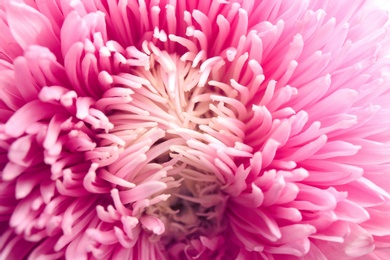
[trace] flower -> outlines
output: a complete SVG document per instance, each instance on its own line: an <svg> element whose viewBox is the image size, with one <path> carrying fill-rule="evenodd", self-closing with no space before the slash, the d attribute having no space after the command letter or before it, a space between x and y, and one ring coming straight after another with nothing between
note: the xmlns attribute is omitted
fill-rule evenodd
<svg viewBox="0 0 390 260"><path fill-rule="evenodd" d="M390 247L390 225L386 218L390 211L390 99L388 15L368 0L341 1L269 0L146 1L142 0L34 1L4 0L0 5L0 259L295 259L385 259Z"/></svg>

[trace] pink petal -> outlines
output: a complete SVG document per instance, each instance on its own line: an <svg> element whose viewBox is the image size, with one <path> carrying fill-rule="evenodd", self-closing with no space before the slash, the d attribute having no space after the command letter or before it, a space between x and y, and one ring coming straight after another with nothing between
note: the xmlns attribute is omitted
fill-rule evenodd
<svg viewBox="0 0 390 260"><path fill-rule="evenodd" d="M7 20L12 34L15 39L24 50L29 46L34 44L48 47L53 53L57 53L60 45L58 39L54 34L49 20L43 15L33 8L24 3L12 1L6 5L7 15Z"/></svg>
<svg viewBox="0 0 390 260"><path fill-rule="evenodd" d="M136 187L126 191L121 191L120 194L122 200L124 204L131 203L148 197L154 194L162 191L168 187L165 183L158 181L149 181L136 186Z"/></svg>

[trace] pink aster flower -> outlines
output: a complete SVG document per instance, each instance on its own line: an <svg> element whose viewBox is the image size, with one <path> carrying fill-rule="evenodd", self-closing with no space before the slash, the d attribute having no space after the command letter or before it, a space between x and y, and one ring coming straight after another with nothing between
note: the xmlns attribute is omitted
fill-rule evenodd
<svg viewBox="0 0 390 260"><path fill-rule="evenodd" d="M3 0L0 6L0 259L228 259L252 260L257 259L387 259L390 253L390 78L388 15L368 0L210 0L206 1L178 0Z"/></svg>

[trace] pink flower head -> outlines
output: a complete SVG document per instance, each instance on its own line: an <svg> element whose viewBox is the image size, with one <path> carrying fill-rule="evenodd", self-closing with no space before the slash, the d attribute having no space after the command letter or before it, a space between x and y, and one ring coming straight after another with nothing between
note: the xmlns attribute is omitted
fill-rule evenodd
<svg viewBox="0 0 390 260"><path fill-rule="evenodd" d="M311 260L334 259L387 259L390 254L390 86L388 15L369 0L111 0L2 0L0 4L0 259L213 259L302 259Z"/></svg>

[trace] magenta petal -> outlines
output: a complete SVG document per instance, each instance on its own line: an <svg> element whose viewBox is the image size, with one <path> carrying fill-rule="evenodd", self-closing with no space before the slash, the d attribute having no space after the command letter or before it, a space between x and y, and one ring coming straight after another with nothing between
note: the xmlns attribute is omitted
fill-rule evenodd
<svg viewBox="0 0 390 260"><path fill-rule="evenodd" d="M10 162L8 162L3 169L2 176L1 176L4 181L9 181L14 179L26 170L27 167L21 166L21 165Z"/></svg>
<svg viewBox="0 0 390 260"><path fill-rule="evenodd" d="M381 208L378 209L372 208L367 209L368 213L370 217L368 221L364 222L362 225L363 228L367 230L372 234L378 236L386 236L390 228L390 226L388 220L388 216L389 210L387 207L383 209Z"/></svg>
<svg viewBox="0 0 390 260"><path fill-rule="evenodd" d="M147 229L158 235L161 235L165 230L164 223L159 219L155 217L147 216L145 216L140 219L142 225Z"/></svg>
<svg viewBox="0 0 390 260"><path fill-rule="evenodd" d="M346 200L345 200L338 202L335 212L337 216L340 220L349 221L355 223L361 223L366 221L372 218L372 215L368 212L364 208L353 202Z"/></svg>
<svg viewBox="0 0 390 260"><path fill-rule="evenodd" d="M251 207L256 208L260 206L263 202L264 198L264 196L260 188L258 187L254 184L252 184L252 191L249 193L244 193L240 194L239 198L235 199L233 198L232 200L239 204L243 205L247 207Z"/></svg>
<svg viewBox="0 0 390 260"><path fill-rule="evenodd" d="M346 254L350 257L357 257L362 256L372 251L375 247L373 238L367 231L360 227L356 225L351 225L351 229L350 233L345 240L344 250Z"/></svg>
<svg viewBox="0 0 390 260"><path fill-rule="evenodd" d="M238 259L242 260L283 259L323 260L328 259L387 259L384 253L390 246L390 226L386 218L390 210L390 20L386 10L375 0L250 0L244 1L204 0L200 1L88 0L4 0L0 2L0 259L149 259L153 260L210 259Z"/></svg>
<svg viewBox="0 0 390 260"><path fill-rule="evenodd" d="M12 144L9 150L8 157L11 162L24 166L29 166L29 162L28 160L26 161L29 151L30 151L33 140L31 136L25 136L23 137L18 139L13 143Z"/></svg>
<svg viewBox="0 0 390 260"><path fill-rule="evenodd" d="M312 234L316 232L316 231L315 227L306 224L304 225L303 225L298 224L289 226L281 227L280 229L282 234L282 238L278 240L278 243L282 243L291 242L296 240L300 240L300 239L309 237Z"/></svg>
<svg viewBox="0 0 390 260"><path fill-rule="evenodd" d="M125 204L133 202L141 199L146 198L154 194L163 190L167 187L165 183L157 181L151 181L144 183L134 188L127 191L120 192L120 195L122 200Z"/></svg>
<svg viewBox="0 0 390 260"><path fill-rule="evenodd" d="M15 39L24 50L30 45L34 45L35 44L45 46L52 50L56 54L59 48L59 43L57 38L54 34L51 27L50 22L46 17L33 8L24 3L12 1L6 5L7 15L7 20L9 24L10 28L12 34Z"/></svg>
<svg viewBox="0 0 390 260"><path fill-rule="evenodd" d="M5 125L5 129L6 133L13 137L17 137L23 134L29 125L40 120L44 118L50 117L54 115L56 111L54 107L48 104L44 104L36 100L29 103L24 106L13 115Z"/></svg>

